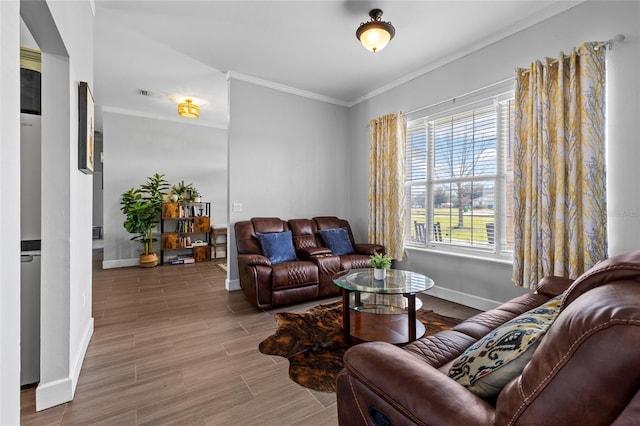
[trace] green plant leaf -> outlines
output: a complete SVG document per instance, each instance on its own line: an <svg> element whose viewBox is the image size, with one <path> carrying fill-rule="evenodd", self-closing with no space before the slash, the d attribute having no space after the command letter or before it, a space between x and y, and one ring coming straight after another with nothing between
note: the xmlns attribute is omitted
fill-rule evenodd
<svg viewBox="0 0 640 426"><path fill-rule="evenodd" d="M143 244L143 254L151 254L153 251L153 241L158 240L153 237L153 229L158 222L158 217L162 210L162 202L170 186L164 178L164 174L157 173L152 176L147 178L147 181L138 188L131 188L121 194L121 210L125 215L124 228L130 233L134 234L131 240L137 241Z"/></svg>

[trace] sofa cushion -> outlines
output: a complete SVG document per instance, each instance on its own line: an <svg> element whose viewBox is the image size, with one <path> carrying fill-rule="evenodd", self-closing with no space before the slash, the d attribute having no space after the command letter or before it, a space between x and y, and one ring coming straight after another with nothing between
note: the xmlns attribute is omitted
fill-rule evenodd
<svg viewBox="0 0 640 426"><path fill-rule="evenodd" d="M354 253L354 249L349 237L348 232L346 228L334 228L321 230L319 232L326 246L332 251L334 255L342 255Z"/></svg>
<svg viewBox="0 0 640 426"><path fill-rule="evenodd" d="M549 327L559 314L561 308L563 295L559 295L540 306L530 310L494 329L471 346L455 359L448 375L479 396L486 398L496 396L508 382L519 375L530 360L537 346Z"/></svg>
<svg viewBox="0 0 640 426"><path fill-rule="evenodd" d="M296 256L293 244L291 231L283 231L285 232L265 233L256 232L262 251L263 255L269 259L272 264L295 260Z"/></svg>

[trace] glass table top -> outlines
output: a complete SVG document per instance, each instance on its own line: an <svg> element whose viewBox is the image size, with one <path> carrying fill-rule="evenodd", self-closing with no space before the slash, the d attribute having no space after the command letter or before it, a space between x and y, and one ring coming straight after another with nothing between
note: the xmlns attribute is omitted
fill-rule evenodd
<svg viewBox="0 0 640 426"><path fill-rule="evenodd" d="M336 285L349 291L355 291L367 293L382 294L414 294L423 292L430 289L434 286L434 281L430 278L426 276L415 272L393 269L387 270L385 279L381 280L374 279L373 272L373 268L367 268L363 269L355 269L348 271L343 271L333 276L333 281Z"/></svg>

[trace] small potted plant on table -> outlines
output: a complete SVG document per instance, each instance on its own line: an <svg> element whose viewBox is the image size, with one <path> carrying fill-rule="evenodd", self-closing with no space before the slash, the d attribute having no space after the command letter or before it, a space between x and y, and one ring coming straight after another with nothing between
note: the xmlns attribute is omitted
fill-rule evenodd
<svg viewBox="0 0 640 426"><path fill-rule="evenodd" d="M386 270L391 269L392 259L388 255L378 252L376 252L370 257L369 262L374 269L374 279L379 280L383 280L386 275Z"/></svg>

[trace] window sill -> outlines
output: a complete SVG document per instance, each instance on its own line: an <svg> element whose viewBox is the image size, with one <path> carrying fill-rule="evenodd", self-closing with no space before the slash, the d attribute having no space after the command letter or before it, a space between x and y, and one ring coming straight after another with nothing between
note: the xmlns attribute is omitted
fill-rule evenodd
<svg viewBox="0 0 640 426"><path fill-rule="evenodd" d="M457 257L462 258L495 263L505 265L512 265L513 263L511 257L500 256L489 252L475 251L460 249L450 249L442 247L426 247L409 245L405 245L404 248L409 251L431 253L440 255Z"/></svg>

